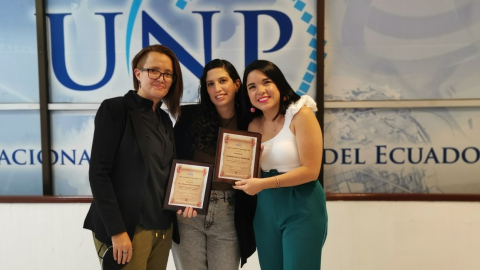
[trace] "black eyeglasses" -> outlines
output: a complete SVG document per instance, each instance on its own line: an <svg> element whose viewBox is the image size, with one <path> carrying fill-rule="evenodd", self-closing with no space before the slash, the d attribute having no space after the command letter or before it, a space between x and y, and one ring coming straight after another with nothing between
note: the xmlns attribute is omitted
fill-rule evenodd
<svg viewBox="0 0 480 270"><path fill-rule="evenodd" d="M143 71L147 71L148 73L148 77L155 80L159 79L162 75L165 82L171 82L175 80L176 76L172 73L167 72L163 73L156 69L153 69L143 68L138 70Z"/></svg>

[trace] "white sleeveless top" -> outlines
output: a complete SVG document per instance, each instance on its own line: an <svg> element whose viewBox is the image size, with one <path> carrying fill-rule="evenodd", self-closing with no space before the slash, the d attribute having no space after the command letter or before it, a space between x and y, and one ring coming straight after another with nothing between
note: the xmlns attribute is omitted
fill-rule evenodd
<svg viewBox="0 0 480 270"><path fill-rule="evenodd" d="M290 105L286 111L284 125L278 134L271 139L262 143L264 147L260 164L262 171L270 171L271 169L275 169L279 172L287 172L299 167L300 167L300 163L295 135L292 132L289 127L294 116L303 106L306 106L315 112L317 109L315 101L310 97L304 94L298 101Z"/></svg>

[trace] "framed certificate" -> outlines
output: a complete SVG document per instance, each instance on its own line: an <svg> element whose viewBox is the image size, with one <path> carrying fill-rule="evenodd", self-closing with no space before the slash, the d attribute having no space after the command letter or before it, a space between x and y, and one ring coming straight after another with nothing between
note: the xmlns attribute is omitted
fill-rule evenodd
<svg viewBox="0 0 480 270"><path fill-rule="evenodd" d="M261 134L257 133L220 128L217 149L217 155L216 159L214 181L232 184L239 180L249 179L258 175L258 163L260 155Z"/></svg>
<svg viewBox="0 0 480 270"><path fill-rule="evenodd" d="M200 214L206 214L208 208L208 204L210 193L210 189L213 172L213 164L174 159L172 165L163 209L174 210L184 209L186 207L192 207Z"/></svg>

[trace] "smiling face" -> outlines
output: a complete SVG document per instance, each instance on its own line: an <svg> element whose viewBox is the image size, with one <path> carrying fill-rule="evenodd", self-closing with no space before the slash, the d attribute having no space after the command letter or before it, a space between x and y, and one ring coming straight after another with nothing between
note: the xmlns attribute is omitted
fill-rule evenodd
<svg viewBox="0 0 480 270"><path fill-rule="evenodd" d="M148 71L140 71L141 68L158 70L162 73L169 73L173 74L173 66L172 61L167 55L157 52L153 51L148 53L145 60L143 66L137 67L134 71L136 77L140 83L140 86L138 90L138 95L139 95L154 102L155 105L160 101L167 95L171 85L172 85L172 82L164 82L164 76L161 76L156 80L149 77Z"/></svg>
<svg viewBox="0 0 480 270"><path fill-rule="evenodd" d="M212 102L218 108L228 106L233 106L235 101L235 95L240 86L240 82L239 78L235 83L224 68L215 68L207 71L206 81L207 91Z"/></svg>
<svg viewBox="0 0 480 270"><path fill-rule="evenodd" d="M277 87L276 84L261 71L259 70L253 70L248 74L246 83L246 87L251 104L264 112L270 112L277 115L280 105L280 92Z"/></svg>

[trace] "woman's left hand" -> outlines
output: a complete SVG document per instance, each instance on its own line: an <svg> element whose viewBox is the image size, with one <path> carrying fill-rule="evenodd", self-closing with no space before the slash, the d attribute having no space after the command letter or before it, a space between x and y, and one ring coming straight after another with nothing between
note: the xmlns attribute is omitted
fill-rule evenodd
<svg viewBox="0 0 480 270"><path fill-rule="evenodd" d="M248 179L234 182L236 183L233 186L233 188L239 190L243 190L246 194L251 195L255 195L264 189L263 185L261 184L263 183L262 179L258 178L250 178L252 179Z"/></svg>

